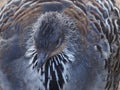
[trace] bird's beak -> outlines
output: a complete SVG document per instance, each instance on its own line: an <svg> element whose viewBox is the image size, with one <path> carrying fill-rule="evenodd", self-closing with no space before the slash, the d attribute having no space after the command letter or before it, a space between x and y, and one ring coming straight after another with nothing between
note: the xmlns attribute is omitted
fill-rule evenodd
<svg viewBox="0 0 120 90"><path fill-rule="evenodd" d="M45 64L48 58L48 54L44 52L40 52L39 54L38 52L37 58L38 62L37 67L38 69L42 67L43 65L44 64Z"/></svg>

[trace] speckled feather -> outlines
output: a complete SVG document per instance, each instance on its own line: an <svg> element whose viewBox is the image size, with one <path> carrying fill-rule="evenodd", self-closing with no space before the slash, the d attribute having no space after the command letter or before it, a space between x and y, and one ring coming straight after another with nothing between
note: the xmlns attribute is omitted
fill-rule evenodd
<svg viewBox="0 0 120 90"><path fill-rule="evenodd" d="M1 9L0 14L0 77L1 75L0 82L0 90L60 90L117 90L120 79L120 11L114 4L115 0L9 0L9 2ZM62 25L65 29L65 35L67 40L66 42L67 44L65 49L60 53L54 57L49 58L49 62L46 62L46 66L39 70L33 69L33 68L37 62L36 55L36 50L34 46L34 41L33 36L36 29L40 25L38 25L42 16L46 18L47 17L52 16L52 12L55 12L55 16L60 20L59 24L65 24L67 25Z"/></svg>

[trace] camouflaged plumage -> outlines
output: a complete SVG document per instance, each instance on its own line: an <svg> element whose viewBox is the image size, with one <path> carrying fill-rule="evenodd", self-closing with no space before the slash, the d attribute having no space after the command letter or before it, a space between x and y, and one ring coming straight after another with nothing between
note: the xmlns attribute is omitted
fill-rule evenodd
<svg viewBox="0 0 120 90"><path fill-rule="evenodd" d="M120 79L120 11L115 5L115 0L9 0L9 2L1 9L0 14L0 90L117 90ZM61 53L55 52L54 54L55 56L49 58L45 64L39 69L41 70L36 70L35 68L37 64L37 50L34 45L34 33L39 27L44 28L39 25L42 21L47 20L52 17L54 17L49 21L56 25L55 29L57 30L57 24L60 29L64 29L65 42L65 46L63 48L58 50ZM51 25L49 22L44 25ZM57 20L61 21L56 23ZM51 34L46 32L47 35Z"/></svg>

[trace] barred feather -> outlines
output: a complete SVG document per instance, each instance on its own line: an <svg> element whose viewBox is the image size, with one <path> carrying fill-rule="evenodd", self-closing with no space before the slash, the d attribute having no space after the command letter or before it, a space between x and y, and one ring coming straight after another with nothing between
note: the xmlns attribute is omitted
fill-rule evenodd
<svg viewBox="0 0 120 90"><path fill-rule="evenodd" d="M67 24L73 25L76 25L76 27L72 27L70 28L74 30L77 26L77 32L81 32L79 33L81 34L77 36L82 37L81 42L77 41L75 42L81 44L81 47L84 48L83 52L79 50L80 54L79 56L81 60L81 58L83 58L81 54L82 53L87 55L83 55L85 59L86 59L90 54L92 59L92 56L96 55L96 53L92 53L92 54L86 52L89 46L95 44L94 48L100 52L103 58L105 63L104 67L103 67L106 72L107 70L107 78L104 89L107 90L117 90L120 79L120 11L115 4L115 0L11 0L1 9L0 14L0 35L1 33L0 40L0 69L8 65L4 63L8 62L6 56L13 60L20 58L24 56L29 59L30 63L30 68L31 66L33 71L38 63L37 58L37 54L36 50L33 45L34 45L33 34L34 32L33 27L38 19L40 18L40 15L44 15L45 12L57 12L61 14L61 13L69 17L67 18L76 22L73 24L72 22ZM73 55L79 53L72 53L72 52L65 49L64 51L52 57L46 62L45 66L41 67L38 71L40 82L43 84L44 89L38 89L43 90L56 90L62 90L69 81L70 78L68 68L70 68L73 64L74 63L77 65L75 62L77 62L76 57L77 55ZM14 48L19 51L16 54L12 48ZM90 61L90 65L94 65L92 63L97 63L97 59L96 62ZM75 47L76 51L80 48L78 46L77 50ZM3 72L7 73L4 69ZM11 53L15 54L11 56ZM82 62L83 61L79 61L79 63ZM70 33L75 31L70 30L72 31ZM94 33L94 35L92 34L90 33ZM79 89L82 90L84 89Z"/></svg>

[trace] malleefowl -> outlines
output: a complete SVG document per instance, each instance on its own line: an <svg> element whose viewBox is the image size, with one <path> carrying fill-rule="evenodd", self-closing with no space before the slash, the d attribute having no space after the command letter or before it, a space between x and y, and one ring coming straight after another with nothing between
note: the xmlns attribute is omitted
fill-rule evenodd
<svg viewBox="0 0 120 90"><path fill-rule="evenodd" d="M0 90L117 90L120 79L120 11L115 5L115 0L9 0L7 4L1 9L0 14Z"/></svg>

